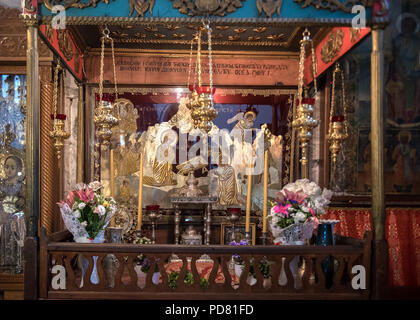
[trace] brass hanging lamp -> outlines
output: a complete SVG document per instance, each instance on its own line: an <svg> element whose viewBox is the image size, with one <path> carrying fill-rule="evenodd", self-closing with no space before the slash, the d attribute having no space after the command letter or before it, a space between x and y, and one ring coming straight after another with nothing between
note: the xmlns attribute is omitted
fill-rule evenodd
<svg viewBox="0 0 420 320"><path fill-rule="evenodd" d="M310 38L310 33L307 28L303 33L303 38L300 42L300 55L299 64L298 87L298 98L296 102L297 106L296 116L291 125L298 130L298 137L302 151L302 155L300 161L302 165L302 174L303 178L307 178L308 174L308 154L309 142L312 136L312 131L318 124L318 120L313 118L313 106L315 103L315 98L308 98L307 87L304 95L304 84L303 80L304 76L305 48L307 45L311 45L312 61L312 69L314 82L315 96L316 98L317 94L316 71L317 69L315 52L313 42Z"/></svg>
<svg viewBox="0 0 420 320"><path fill-rule="evenodd" d="M198 70L197 74L198 78L198 86L193 86L192 91L197 93L198 97L191 106L192 108L191 116L193 120L194 127L207 133L208 134L211 130L213 125L213 121L217 116L217 110L214 108L213 97L215 90L213 87L212 53L211 28L209 22L206 22L204 30L207 30L208 39L209 61L209 86L202 86L201 79L201 29L199 30L198 37L197 54Z"/></svg>
<svg viewBox="0 0 420 320"><path fill-rule="evenodd" d="M329 129L327 138L330 144L329 150L330 150L332 159L333 167L333 171L335 170L338 153L340 152L342 145L343 141L348 138L347 108L345 93L344 80L344 74L340 67L339 63L336 63L335 69L333 73L332 93L332 97L329 120ZM335 94L336 84L336 76L339 72L341 74L342 96L342 105L343 115L334 115L334 113L337 113Z"/></svg>
<svg viewBox="0 0 420 320"><path fill-rule="evenodd" d="M99 102L98 106L95 111L94 118L94 122L96 126L96 136L100 145L101 143L105 148L106 151L110 144L112 133L112 127L118 125L118 118L114 114L114 105L109 101L104 101L103 96L103 79L104 59L105 41L111 41L111 48L113 64L113 70L115 89L115 101L118 97L116 75L115 64L114 45L114 41L109 35L109 29L105 28L103 32L103 36L101 38L101 60L100 69L99 92Z"/></svg>
<svg viewBox="0 0 420 320"><path fill-rule="evenodd" d="M66 115L57 113L58 88L58 75L61 69L62 69L58 60L54 73L54 80L53 103L53 114L51 114L51 118L53 122L52 132L50 130L49 136L53 139L54 143L54 147L56 152L57 159L61 159L62 150L64 146L64 140L70 138L70 133L65 131L65 125Z"/></svg>

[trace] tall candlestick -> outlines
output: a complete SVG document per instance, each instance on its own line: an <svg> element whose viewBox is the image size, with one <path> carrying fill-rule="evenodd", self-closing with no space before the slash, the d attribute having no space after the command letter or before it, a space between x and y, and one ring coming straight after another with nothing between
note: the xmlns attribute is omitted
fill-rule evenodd
<svg viewBox="0 0 420 320"><path fill-rule="evenodd" d="M250 167L248 171L247 186L247 193L246 212L246 221L245 232L248 233L249 233L250 229L250 224L251 204L251 200L252 178L252 173L251 175L252 170Z"/></svg>
<svg viewBox="0 0 420 320"><path fill-rule="evenodd" d="M112 148L110 151L110 196L113 198L115 198L115 184L114 180L115 176L114 169L114 151ZM110 226L113 227L115 227L115 215L114 215L111 220Z"/></svg>
<svg viewBox="0 0 420 320"><path fill-rule="evenodd" d="M143 187L143 153L141 153L140 156L140 161L139 178L139 182L138 201L138 209L137 226L136 230L139 231L141 230L142 216L142 207Z"/></svg>
<svg viewBox="0 0 420 320"><path fill-rule="evenodd" d="M266 232L267 230L267 215L268 187L268 150L266 150L264 154L264 166L263 195L263 230L261 231Z"/></svg>

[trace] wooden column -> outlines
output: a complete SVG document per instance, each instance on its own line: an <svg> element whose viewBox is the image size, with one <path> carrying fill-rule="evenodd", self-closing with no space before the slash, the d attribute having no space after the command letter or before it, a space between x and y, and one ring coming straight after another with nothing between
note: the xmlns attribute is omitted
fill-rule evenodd
<svg viewBox="0 0 420 320"><path fill-rule="evenodd" d="M50 116L52 112L53 96L53 83L49 81L41 81L41 124L40 133L42 160L42 165L40 169L41 190L40 199L41 208L40 213L41 226L46 229L48 234L54 232L54 219L56 208L57 197L55 181L57 164L56 165L57 160L54 151L53 142L49 135L52 128L52 121Z"/></svg>
<svg viewBox="0 0 420 320"><path fill-rule="evenodd" d="M388 247L385 238L385 220L386 216L385 207L384 182L384 144L383 140L384 130L383 98L384 86L384 81L383 30L378 28L373 28L372 33L371 73L371 144L372 188L372 215L374 230L372 277L373 282L372 295L373 299L378 299L386 295L388 280Z"/></svg>
<svg viewBox="0 0 420 320"><path fill-rule="evenodd" d="M39 140L39 68L38 45L38 20L36 15L22 15L27 28L27 59L26 63L27 73L26 121L25 144L26 195L25 208L25 216L27 231L24 249L24 295L25 299L36 299L38 295L38 273L37 254L38 232L39 200L39 189L40 185L39 176Z"/></svg>

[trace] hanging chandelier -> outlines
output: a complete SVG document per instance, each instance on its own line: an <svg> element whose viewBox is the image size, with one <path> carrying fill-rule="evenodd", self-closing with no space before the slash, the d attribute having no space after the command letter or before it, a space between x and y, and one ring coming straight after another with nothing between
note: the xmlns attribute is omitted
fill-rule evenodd
<svg viewBox="0 0 420 320"><path fill-rule="evenodd" d="M308 154L309 142L312 135L312 131L318 124L318 120L313 118L313 106L315 103L315 99L308 97L307 87L304 91L304 84L303 80L304 76L305 48L307 45L311 45L312 61L312 69L314 82L315 96L316 98L317 94L316 71L317 70L315 53L312 40L310 38L310 33L307 28L303 33L303 38L300 42L300 55L299 64L298 87L298 98L296 102L298 107L297 108L296 116L291 125L298 130L298 137L302 151L302 155L300 161L304 169L303 172L305 178L307 174L308 162Z"/></svg>
<svg viewBox="0 0 420 320"><path fill-rule="evenodd" d="M215 92L215 88L213 88L212 52L211 31L210 24L208 21L203 28L200 27L196 35L197 45L197 71L194 75L194 85L189 85L189 76L188 81L188 86L191 93L187 106L191 111L191 117L193 120L194 128L204 131L208 134L211 130L213 125L213 121L217 116L217 111L214 107L213 99L213 95ZM202 72L201 57L201 40L202 30L207 30L208 39L209 61L209 86L203 86L201 76ZM193 43L192 41L190 56L190 66L191 64ZM198 85L195 85L195 80L197 76Z"/></svg>
<svg viewBox="0 0 420 320"><path fill-rule="evenodd" d="M96 126L96 135L99 141L105 148L105 151L109 147L112 134L111 129L119 123L118 118L114 116L114 107L110 100L106 101L103 97L103 79L104 59L105 41L110 41L111 45L112 58L113 66L113 72L115 88L115 102L118 98L116 75L115 62L114 47L114 43L113 39L109 35L109 29L105 28L103 32L103 36L101 38L101 56L100 69L99 92L99 102L98 106L95 111L94 118L94 122Z"/></svg>
<svg viewBox="0 0 420 320"><path fill-rule="evenodd" d="M329 120L328 140L330 144L329 150L331 151L332 160L333 164L333 172L335 169L338 154L341 149L343 141L347 139L348 137L347 110L347 106L345 98L344 78L344 74L340 67L340 66L337 62L333 74L332 93L332 97ZM341 75L342 97L342 105L343 115L333 115L337 112L335 96L336 80L336 76L339 72Z"/></svg>
<svg viewBox="0 0 420 320"><path fill-rule="evenodd" d="M64 144L64 140L70 138L70 133L65 131L65 125L66 115L57 113L58 88L58 75L61 69L62 69L58 60L54 73L54 80L53 103L53 114L51 114L51 118L53 122L52 132L50 130L49 136L53 139L54 143L54 147L56 152L57 159L61 159L61 155Z"/></svg>

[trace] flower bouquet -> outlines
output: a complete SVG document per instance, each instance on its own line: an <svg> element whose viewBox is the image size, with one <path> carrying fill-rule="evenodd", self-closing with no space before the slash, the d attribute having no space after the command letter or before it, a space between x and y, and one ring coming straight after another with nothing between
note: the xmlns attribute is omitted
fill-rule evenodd
<svg viewBox="0 0 420 320"><path fill-rule="evenodd" d="M103 243L105 240L104 236L105 230L117 208L114 199L110 197L105 197L99 192L103 185L96 180L88 185L84 184L78 184L73 190L69 192L65 200L59 202L60 211L66 228L72 233L75 242L82 243ZM94 263L94 267L90 279L93 284L98 284L99 282L96 266L97 256L93 257ZM83 285L83 277L89 263L87 258L79 259L81 264L82 274L81 288Z"/></svg>
<svg viewBox="0 0 420 320"><path fill-rule="evenodd" d="M103 187L100 182L95 181L88 185L82 184L78 184L73 191L69 192L65 200L58 202L64 223L67 228L73 235L75 242L94 243L100 243L104 242L104 234L105 230L116 210L116 203L112 197L105 197L98 191Z"/></svg>
<svg viewBox="0 0 420 320"><path fill-rule="evenodd" d="M287 244L298 245L303 244L305 240L311 238L314 230L318 224L318 217L325 213L325 209L330 202L332 192L326 189L322 190L315 182L311 182L307 179L300 179L293 183L287 184L281 191L277 193L277 201L271 204L272 208L270 213L267 218L269 221L270 228L275 239L275 244Z"/></svg>

